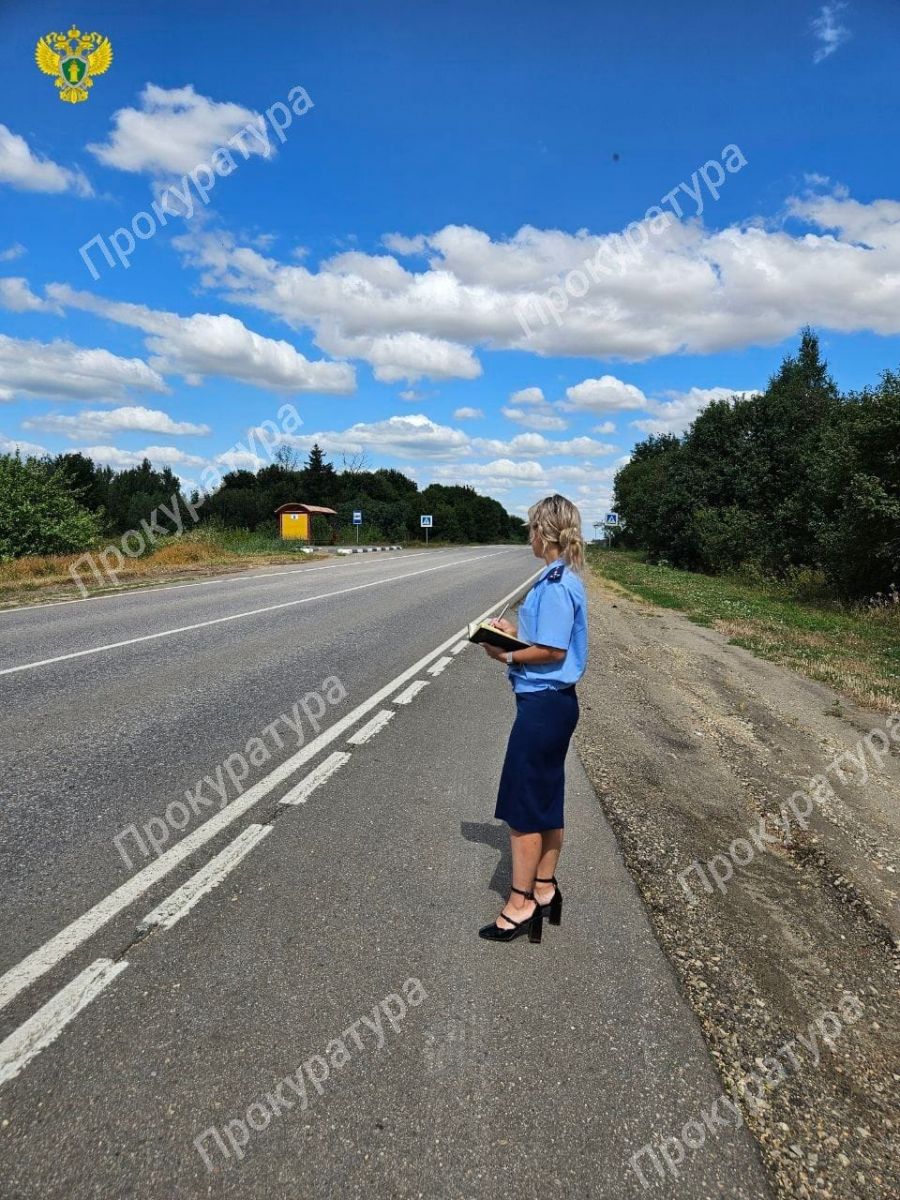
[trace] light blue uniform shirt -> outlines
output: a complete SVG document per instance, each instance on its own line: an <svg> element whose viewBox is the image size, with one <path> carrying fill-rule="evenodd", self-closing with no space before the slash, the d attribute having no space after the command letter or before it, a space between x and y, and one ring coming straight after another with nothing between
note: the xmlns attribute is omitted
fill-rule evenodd
<svg viewBox="0 0 900 1200"><path fill-rule="evenodd" d="M550 564L535 583L519 609L518 637L523 641L566 650L566 657L558 662L543 664L516 664L508 669L508 675L515 693L538 691L549 688L557 689L576 684L584 673L587 661L586 597L582 579L561 560Z"/></svg>

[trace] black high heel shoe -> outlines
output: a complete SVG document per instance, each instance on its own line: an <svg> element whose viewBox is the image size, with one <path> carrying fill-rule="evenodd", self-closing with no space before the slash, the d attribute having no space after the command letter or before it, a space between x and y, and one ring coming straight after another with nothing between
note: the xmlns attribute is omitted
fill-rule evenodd
<svg viewBox="0 0 900 1200"><path fill-rule="evenodd" d="M562 895L556 877L549 879L536 878L534 883L552 883L556 889L550 901L543 905L538 902L538 906L542 913L542 916L546 917L551 925L557 926L561 925L562 905Z"/></svg>
<svg viewBox="0 0 900 1200"><path fill-rule="evenodd" d="M535 901L535 910L530 916L520 921L515 921L504 912L499 915L513 927L508 929L500 928L495 922L484 926L479 930L479 936L484 939L498 941L510 941L527 932L530 943L541 943L543 914L541 905ZM525 891L511 886L511 891L530 899L534 899L534 891Z"/></svg>

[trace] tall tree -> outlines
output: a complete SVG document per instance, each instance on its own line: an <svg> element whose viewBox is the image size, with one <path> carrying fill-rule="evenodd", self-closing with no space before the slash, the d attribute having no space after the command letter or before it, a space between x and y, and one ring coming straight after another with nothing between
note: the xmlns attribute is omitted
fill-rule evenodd
<svg viewBox="0 0 900 1200"><path fill-rule="evenodd" d="M325 459L324 451L318 444L314 444L309 453L308 458L302 473L302 482L304 490L303 502L332 507L337 498L337 477L333 465Z"/></svg>

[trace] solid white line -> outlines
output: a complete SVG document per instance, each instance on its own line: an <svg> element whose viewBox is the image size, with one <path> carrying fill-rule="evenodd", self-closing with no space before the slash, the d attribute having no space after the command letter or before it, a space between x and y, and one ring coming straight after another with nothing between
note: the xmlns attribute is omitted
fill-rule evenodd
<svg viewBox="0 0 900 1200"><path fill-rule="evenodd" d="M384 709L380 711L375 717L348 739L348 744L357 746L366 743L390 721L395 715L393 711Z"/></svg>
<svg viewBox="0 0 900 1200"><path fill-rule="evenodd" d="M138 927L138 932L147 932L155 928L169 929L188 913L201 898L221 883L226 877L272 829L271 825L251 824L226 847L142 920Z"/></svg>
<svg viewBox="0 0 900 1200"><path fill-rule="evenodd" d="M101 957L85 969L0 1044L0 1085L15 1077L28 1063L57 1038L67 1024L128 966L127 961L114 962Z"/></svg>
<svg viewBox="0 0 900 1200"><path fill-rule="evenodd" d="M0 676L6 675L96 654L105 651L154 640L266 613L276 611L390 583L488 557L501 552L496 551L486 555L477 555L412 572L408 572L330 592L293 600L157 632L11 667L0 669Z"/></svg>
<svg viewBox="0 0 900 1200"><path fill-rule="evenodd" d="M152 862L0 977L0 1009L84 942L159 880L242 815L278 785L383 702L461 638L467 632L459 630L400 674L282 763L269 774ZM508 594L493 604L475 620L480 622L519 593L526 584L520 584ZM530 583L540 572L536 571L525 583Z"/></svg>
<svg viewBox="0 0 900 1200"><path fill-rule="evenodd" d="M213 584L244 582L285 575L315 573L345 565L343 560L317 567L305 566L267 572L237 572L231 575L171 584L148 582L143 586L136 585L110 588L101 592L68 600L50 601L0 608L0 617L9 613L38 610L48 607L55 607L99 600L133 596L153 592L162 592L196 586L208 586ZM412 556L419 551L408 551L394 555L391 560L379 560L382 566L389 561ZM376 560L359 560L359 565L363 562L372 562Z"/></svg>
<svg viewBox="0 0 900 1200"><path fill-rule="evenodd" d="M417 680L401 693L393 698L393 703L401 705L408 705L417 694L423 689L428 686L428 680Z"/></svg>
<svg viewBox="0 0 900 1200"><path fill-rule="evenodd" d="M451 657L445 656L428 668L428 673L434 677L442 673L446 668L453 661Z"/></svg>
<svg viewBox="0 0 900 1200"><path fill-rule="evenodd" d="M67 600L49 601L0 609L0 617L9 613L38 610L48 607L54 607L122 597L128 597L154 592L163 592L197 586L207 586L219 583L239 582L278 575L303 574L332 569L342 564L333 563L318 567L289 568L283 571L251 574L239 573L232 576L217 577L208 579L192 580L170 584L163 583L155 584L151 581L143 586L135 585L118 588L113 586L106 590L86 596Z"/></svg>
<svg viewBox="0 0 900 1200"><path fill-rule="evenodd" d="M285 795L279 803L287 805L297 805L305 803L308 798L315 790L326 782L334 773L350 759L350 753L342 751L334 752L290 790Z"/></svg>
<svg viewBox="0 0 900 1200"><path fill-rule="evenodd" d="M452 647L451 652L452 655L457 655L466 649L467 645L470 644L467 639L458 643L456 646Z"/></svg>

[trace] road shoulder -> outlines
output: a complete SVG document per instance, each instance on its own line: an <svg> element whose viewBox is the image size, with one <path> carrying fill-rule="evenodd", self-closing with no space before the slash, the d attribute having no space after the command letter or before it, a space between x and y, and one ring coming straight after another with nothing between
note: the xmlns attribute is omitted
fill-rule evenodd
<svg viewBox="0 0 900 1200"><path fill-rule="evenodd" d="M633 600L589 578L592 660L581 688L584 711L575 741L665 949L698 1018L722 1076L731 1089L781 1050L785 1073L759 1105L745 1104L746 1115L783 1196L894 1197L900 1187L891 1135L897 1124L898 1014L896 1005L897 833L900 764L883 715L850 708L835 716L828 689L753 656L677 613ZM798 1040L850 995L863 1006L859 1020L841 1022L840 1035L807 1051ZM870 753L855 772L847 765L874 728L883 731L868 746L890 745L882 758ZM831 788L810 795L809 780L824 775Z"/></svg>

